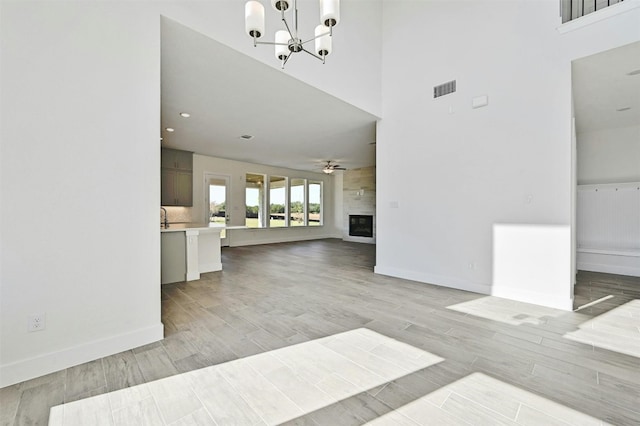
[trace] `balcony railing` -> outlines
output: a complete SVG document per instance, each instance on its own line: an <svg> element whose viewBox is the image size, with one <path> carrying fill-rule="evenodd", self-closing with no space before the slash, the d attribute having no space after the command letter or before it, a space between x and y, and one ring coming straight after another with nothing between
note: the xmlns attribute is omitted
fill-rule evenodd
<svg viewBox="0 0 640 426"><path fill-rule="evenodd" d="M562 23L566 23L567 22L608 7L614 4L622 2L624 0L560 0L561 7Z"/></svg>

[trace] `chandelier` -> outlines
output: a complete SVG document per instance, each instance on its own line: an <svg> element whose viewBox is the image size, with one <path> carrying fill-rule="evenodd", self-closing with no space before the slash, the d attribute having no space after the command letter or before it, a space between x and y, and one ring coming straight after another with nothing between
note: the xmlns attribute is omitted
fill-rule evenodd
<svg viewBox="0 0 640 426"><path fill-rule="evenodd" d="M339 0L319 0L320 8L321 23L315 28L314 37L307 40L300 38L298 31L298 15L297 0L271 0L272 7L281 14L281 19L284 24L285 29L277 31L275 35L275 42L262 42L257 40L265 34L265 25L264 6L258 1L252 0L245 3L245 30L248 35L253 38L254 48L259 44L275 45L275 57L280 61L283 69L292 53L305 52L325 63L325 59L332 51L332 28L338 24L340 19ZM285 16L285 12L290 8L292 2L293 27L290 26ZM304 45L314 40L315 48L312 52Z"/></svg>

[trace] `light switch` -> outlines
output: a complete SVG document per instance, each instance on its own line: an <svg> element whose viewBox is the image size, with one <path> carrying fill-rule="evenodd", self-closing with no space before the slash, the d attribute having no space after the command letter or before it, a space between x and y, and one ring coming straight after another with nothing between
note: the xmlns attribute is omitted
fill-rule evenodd
<svg viewBox="0 0 640 426"><path fill-rule="evenodd" d="M488 105L488 95L482 95L484 96L479 96L472 98L472 108L478 108L483 107Z"/></svg>

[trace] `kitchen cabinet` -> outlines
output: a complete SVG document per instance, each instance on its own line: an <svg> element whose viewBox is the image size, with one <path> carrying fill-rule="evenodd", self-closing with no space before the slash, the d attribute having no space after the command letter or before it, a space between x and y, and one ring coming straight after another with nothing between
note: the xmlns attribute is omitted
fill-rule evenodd
<svg viewBox="0 0 640 426"><path fill-rule="evenodd" d="M168 169L163 169L161 175L162 188L161 195L161 204L164 206L193 206L192 173Z"/></svg>
<svg viewBox="0 0 640 426"><path fill-rule="evenodd" d="M198 280L202 273L218 271L222 270L220 240L220 232L226 228L218 224L173 224L166 228L161 228L161 284Z"/></svg>
<svg viewBox="0 0 640 426"><path fill-rule="evenodd" d="M193 153L191 152L167 148L163 148L161 152L161 168L189 171L193 171Z"/></svg>
<svg viewBox="0 0 640 426"><path fill-rule="evenodd" d="M166 206L193 206L193 182L192 161L193 156L191 152L182 151L170 149L162 149L161 190L161 205Z"/></svg>

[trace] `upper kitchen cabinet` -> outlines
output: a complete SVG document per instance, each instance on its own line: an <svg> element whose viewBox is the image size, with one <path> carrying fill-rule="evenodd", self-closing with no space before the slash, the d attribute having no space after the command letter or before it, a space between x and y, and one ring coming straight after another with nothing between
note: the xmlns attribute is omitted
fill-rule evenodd
<svg viewBox="0 0 640 426"><path fill-rule="evenodd" d="M161 152L161 205L166 206L186 206L191 207L193 204L193 177L192 172L193 158L193 154L189 152L171 149L163 148Z"/></svg>
<svg viewBox="0 0 640 426"><path fill-rule="evenodd" d="M161 158L161 168L172 169L190 171L190 173L193 169L193 153L191 152L184 151L166 148L163 148Z"/></svg>

